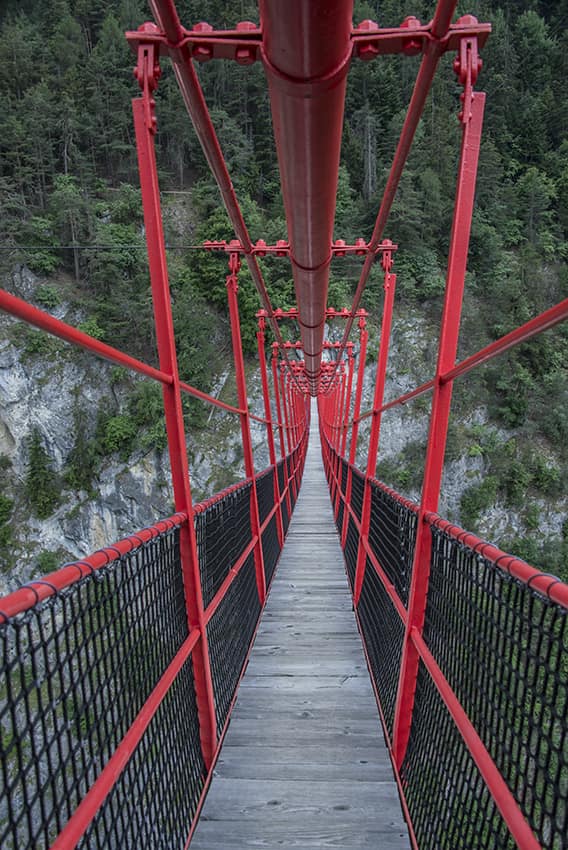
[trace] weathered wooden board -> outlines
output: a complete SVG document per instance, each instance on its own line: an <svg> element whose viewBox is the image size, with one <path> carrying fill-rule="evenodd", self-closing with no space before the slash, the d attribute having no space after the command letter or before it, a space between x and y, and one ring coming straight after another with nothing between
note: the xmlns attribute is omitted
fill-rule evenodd
<svg viewBox="0 0 568 850"><path fill-rule="evenodd" d="M409 840L352 609L351 599L321 461L317 422L314 418L303 484L282 556L205 805L191 845L192 850L312 850L316 848L341 850L410 850Z"/></svg>

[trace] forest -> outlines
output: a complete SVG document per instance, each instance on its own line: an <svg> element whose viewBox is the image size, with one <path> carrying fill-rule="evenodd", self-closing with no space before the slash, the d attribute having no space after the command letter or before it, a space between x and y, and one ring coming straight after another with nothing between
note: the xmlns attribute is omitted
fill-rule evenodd
<svg viewBox="0 0 568 850"><path fill-rule="evenodd" d="M139 93L131 71L135 62L123 34L151 17L145 3L131 0L6 0L0 6L0 81L4 94L0 122L0 273L5 280L22 264L44 280L36 293L37 305L53 310L62 298L77 304L82 329L153 363L155 356L130 100ZM471 0L457 9L492 23L493 31L482 53L484 65L477 87L488 95L470 258L461 353L465 356L568 295L568 45L566 0L490 2ZM479 451L485 458L485 479L463 495L461 517L474 531L478 515L498 498L521 508L530 492L541 498L561 498L568 467L568 327L560 326L480 371L457 399L457 406L485 405L490 422L510 435L504 443L493 428L454 426L448 453ZM233 235L186 113L167 59L157 93L158 157L167 228L168 256L182 376L206 390L227 351L226 324L223 258L191 249L206 239L230 239ZM396 259L400 304L431 318L438 315L443 288L459 145L459 90L447 55L437 76L385 234L400 246ZM353 61L349 76L336 217L336 239L369 238L420 58L395 56L368 63ZM266 83L260 63L247 68L215 61L199 66L199 74L252 237L270 242L286 237ZM69 459L68 480L88 487L96 477L97 457L116 451L127 457L141 430L149 446L164 446L159 395L144 386L133 391L125 408L100 417L94 432ZM205 20L217 27L232 27L239 20L259 20L256 3L178 0L179 15L186 26ZM547 569L563 573L568 552L568 525L565 521L562 540L542 543L535 532L499 542ZM426 22L433 14L434 2L387 0L381 3L355 2L354 22L372 18L383 26L399 25L409 13ZM293 304L293 285L287 264L266 261L263 266L275 306ZM349 304L358 273L355 263L334 264L328 303L338 307ZM239 294L245 345L253 355L257 295L244 271ZM31 500L43 496L46 462L36 436L30 454L37 459L27 481ZM14 324L13 337L29 356L49 353L50 341ZM364 301L377 323L381 288L377 266ZM414 471L378 467L385 480L403 491ZM186 414L196 428L204 425L202 410L189 406ZM0 541L10 506L0 501ZM49 499L34 509L50 513Z"/></svg>

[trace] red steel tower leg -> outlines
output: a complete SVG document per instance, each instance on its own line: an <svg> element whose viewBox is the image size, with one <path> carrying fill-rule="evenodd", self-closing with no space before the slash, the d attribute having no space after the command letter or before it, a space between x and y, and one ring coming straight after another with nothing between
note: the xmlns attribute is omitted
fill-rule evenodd
<svg viewBox="0 0 568 850"><path fill-rule="evenodd" d="M230 253L229 264L230 273L226 279L237 389L238 405L242 412L240 413L242 441L246 476L251 482L250 509L251 530L253 535L257 540L254 550L254 559L258 594L261 607L264 603L266 596L266 587L258 505L255 477L246 381L237 297L238 287L238 272L240 268L240 259L238 253Z"/></svg>
<svg viewBox="0 0 568 850"><path fill-rule="evenodd" d="M178 368L161 211L154 141L156 122L153 113L152 91L156 88L159 71L153 45L139 47L138 66L138 80L143 92L142 97L132 100L141 188L160 369L172 376L172 384L163 384L163 394L169 453L176 511L187 513L187 520L180 529L180 553L189 625L190 630L199 628L200 638L193 653L193 662L202 751L207 770L211 765L217 742L216 716L197 550Z"/></svg>
<svg viewBox="0 0 568 850"><path fill-rule="evenodd" d="M359 320L360 340L359 359L353 416L353 423L350 446L349 459L349 465L346 492L346 500L347 504L351 504L352 478L352 466L356 461L356 454L359 424L358 419L361 409L362 395L368 336L365 317L361 316ZM349 511L345 510L343 517L343 522L341 538L341 547L345 548L347 534L349 515Z"/></svg>
<svg viewBox="0 0 568 850"><path fill-rule="evenodd" d="M453 381L442 382L440 377L454 367L456 358L476 180L485 101L485 93L472 93L471 86L475 81L477 57L475 39L466 51L461 50L463 68L463 53L467 52L467 76L462 81L465 86L464 110L461 116L463 127L462 143L447 273L446 293L440 335L438 358L434 387L422 493L418 523L407 621L398 690L393 737L393 747L397 768L401 766L408 745L420 657L409 635L415 628L421 635L423 627L430 570L431 540L430 528L424 521L425 513L437 510L442 476L452 393Z"/></svg>
<svg viewBox="0 0 568 850"><path fill-rule="evenodd" d="M367 464L366 469L363 502L361 517L361 533L359 541L354 592L354 603L358 603L362 588L367 558L364 542L368 537L370 525L371 507L371 489L369 480L375 476L380 436L381 419L382 415L381 410L384 398L389 349L396 282L396 275L391 273L392 263L392 256L390 252L384 252L382 260L384 271L384 296L383 315L374 396Z"/></svg>
<svg viewBox="0 0 568 850"><path fill-rule="evenodd" d="M276 513L278 539L280 548L282 547L284 541L284 537L279 483L276 466L276 455L272 417L267 372L265 346L265 329L266 321L264 315L259 315L259 329L257 333L257 342L262 385L267 433L267 437L270 463L274 470L273 478L274 482L274 495L275 503L278 507Z"/></svg>

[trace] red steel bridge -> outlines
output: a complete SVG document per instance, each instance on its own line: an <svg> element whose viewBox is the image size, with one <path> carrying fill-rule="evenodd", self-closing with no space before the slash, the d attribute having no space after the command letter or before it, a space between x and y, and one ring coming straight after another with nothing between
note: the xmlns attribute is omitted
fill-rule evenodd
<svg viewBox="0 0 568 850"><path fill-rule="evenodd" d="M474 90L490 26L468 15L453 22L456 1L439 0L430 24L409 16L398 28L385 29L368 20L353 29L350 0L260 0L260 27L244 21L230 31L216 31L204 23L185 30L172 0L149 0L155 21L128 33L141 92L133 106L159 362L155 369L2 291L1 309L111 362L136 371L162 385L176 514L27 586L0 600L2 646L0 844L3 850L94 848L371 848L568 848L568 666L567 585L451 524L437 514L453 384L467 373L568 317L566 300L464 360L456 361L485 96ZM178 371L154 143L160 62L171 59L182 97L233 224L235 240L205 245L228 256L227 289L238 397L233 407L184 382ZM443 314L432 380L388 402L384 393L396 280L392 263L397 246L383 237L397 187L438 65L449 52L462 91L459 112L461 143ZM346 82L350 64L396 53L421 56L416 81L370 241L332 241ZM268 83L288 233L277 245L251 242L193 64L211 60L263 65ZM198 505L192 499L181 398L185 393L221 408L240 419L246 479ZM375 479L382 414L425 393L432 399L421 503L411 503ZM254 467L238 305L238 273L245 261L261 298L257 334L270 466L259 472ZM361 411L368 333L360 299L375 261L384 271L381 335L372 408ZM326 305L331 258L353 254L363 261L353 304L337 311ZM271 303L258 260L269 253L291 262L297 307L286 312ZM355 465L360 424L371 420L365 470ZM324 344L324 324L330 319L345 322L340 343ZM285 344L279 325L284 318L298 328L297 342ZM274 337L267 366L266 329Z"/></svg>

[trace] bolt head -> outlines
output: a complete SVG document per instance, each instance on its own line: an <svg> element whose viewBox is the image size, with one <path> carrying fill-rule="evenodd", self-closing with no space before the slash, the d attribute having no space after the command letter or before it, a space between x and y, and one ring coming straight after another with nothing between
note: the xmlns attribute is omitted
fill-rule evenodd
<svg viewBox="0 0 568 850"><path fill-rule="evenodd" d="M238 64L245 66L250 65L254 63L256 59L255 50L250 47L237 47L235 54L235 59Z"/></svg>
<svg viewBox="0 0 568 850"><path fill-rule="evenodd" d="M239 21L236 26L236 30L242 32L248 32L258 29L257 25L253 22L249 21Z"/></svg>
<svg viewBox="0 0 568 850"><path fill-rule="evenodd" d="M375 58L379 55L379 51L377 47L369 43L359 47L358 54L359 58L363 61L369 61Z"/></svg>

